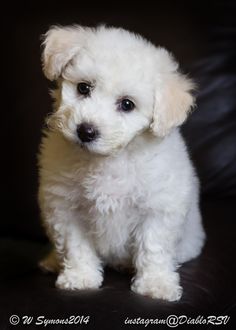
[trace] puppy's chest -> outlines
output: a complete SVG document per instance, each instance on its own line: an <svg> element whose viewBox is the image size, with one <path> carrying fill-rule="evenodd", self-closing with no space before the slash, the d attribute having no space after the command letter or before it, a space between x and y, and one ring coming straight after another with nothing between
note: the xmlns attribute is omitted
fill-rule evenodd
<svg viewBox="0 0 236 330"><path fill-rule="evenodd" d="M95 164L83 169L79 182L81 192L80 201L80 217L86 224L94 242L96 249L100 256L110 263L115 259L119 264L130 259L130 250L131 234L139 220L139 214L137 204L142 192L135 163L124 160L115 159L114 161L108 161L101 164Z"/></svg>
<svg viewBox="0 0 236 330"><path fill-rule="evenodd" d="M83 200L84 204L90 207L91 211L96 211L102 214L107 214L111 212L114 212L120 209L124 210L125 208L135 204L142 193L142 190L140 184L136 167L134 163L128 163L124 160L116 160L112 161L108 161L100 164L95 164L83 169L79 182L81 193L81 199Z"/></svg>

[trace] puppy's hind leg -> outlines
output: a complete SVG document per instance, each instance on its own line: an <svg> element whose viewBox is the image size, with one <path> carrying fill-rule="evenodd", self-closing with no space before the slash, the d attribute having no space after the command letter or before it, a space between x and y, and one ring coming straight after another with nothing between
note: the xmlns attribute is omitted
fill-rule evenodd
<svg viewBox="0 0 236 330"><path fill-rule="evenodd" d="M40 269L44 272L49 273L58 273L60 269L59 261L58 260L56 253L54 249L52 249L39 263L38 265Z"/></svg>
<svg viewBox="0 0 236 330"><path fill-rule="evenodd" d="M196 203L192 205L192 206L188 215L186 223L184 227L183 237L178 246L177 251L177 257L178 263L183 263L195 258L200 254L206 239L206 235L202 224L200 212L198 207Z"/></svg>

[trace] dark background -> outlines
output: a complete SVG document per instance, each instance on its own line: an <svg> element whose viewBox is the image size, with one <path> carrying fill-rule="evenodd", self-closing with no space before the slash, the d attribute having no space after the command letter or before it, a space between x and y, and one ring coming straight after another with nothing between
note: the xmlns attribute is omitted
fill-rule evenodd
<svg viewBox="0 0 236 330"><path fill-rule="evenodd" d="M45 115L51 111L51 100L48 92L52 85L44 78L41 68L41 45L40 37L53 24L69 24L96 25L100 23L122 27L140 33L154 43L165 47L172 52L179 62L183 72L188 74L198 83L197 100L198 108L190 117L182 130L201 181L201 200L204 224L207 230L208 242L200 263L196 262L183 269L181 275L186 283L187 306L197 310L206 305L205 311L222 302L219 311L225 306L236 303L236 288L234 283L236 276L235 262L236 220L236 39L236 10L235 1L178 1L138 1L133 3L118 1L113 3L76 1L47 1L27 3L23 1L19 3L8 2L1 12L2 34L2 52L3 58L1 69L3 92L1 98L1 188L1 237L12 241L8 248L6 240L1 241L2 255L0 265L9 270L8 279L22 267L22 259L26 266L28 261L35 258L32 251L37 248L29 243L23 246L20 242L47 242L40 224L37 202L37 154ZM17 296L12 292L11 296L20 306L24 292L25 281L34 281L28 289L36 294L41 287L47 288L49 280L52 289L54 280L41 277L38 283L34 276L39 276L37 272L33 274L24 269L23 282L18 282ZM126 297L118 284L118 299L125 310ZM62 300L62 311L67 305L69 296L60 298L60 294L56 301ZM113 299L103 291L104 299L110 304ZM108 283L111 288L114 278L108 276ZM197 284L193 288L191 281L194 277ZM16 263L16 268L11 268L10 264ZM99 306L100 297L95 298ZM14 287L15 279L9 285ZM87 297L82 295L86 305ZM54 295L55 291L50 291L49 295ZM128 290L128 281L124 290ZM162 309L165 305L157 305ZM198 292L199 287L201 298Z"/></svg>

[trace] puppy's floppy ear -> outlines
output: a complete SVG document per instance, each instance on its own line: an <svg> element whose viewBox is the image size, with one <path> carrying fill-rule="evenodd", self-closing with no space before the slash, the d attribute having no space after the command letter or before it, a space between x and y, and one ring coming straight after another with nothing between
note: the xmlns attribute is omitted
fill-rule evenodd
<svg viewBox="0 0 236 330"><path fill-rule="evenodd" d="M42 54L43 70L45 75L49 80L53 80L57 79L60 75L62 71L69 61L77 54L83 43L84 36L86 29L80 26L69 26L65 27L53 26L49 30L44 36L44 42L43 40L44 49Z"/></svg>
<svg viewBox="0 0 236 330"><path fill-rule="evenodd" d="M194 104L195 99L191 93L191 91L195 88L194 83L183 75L176 71L164 74L163 84L160 91L156 93L154 109L153 117L153 121L151 125L151 129L155 135L162 137L166 135L170 132L173 127L180 126L185 120L187 116Z"/></svg>

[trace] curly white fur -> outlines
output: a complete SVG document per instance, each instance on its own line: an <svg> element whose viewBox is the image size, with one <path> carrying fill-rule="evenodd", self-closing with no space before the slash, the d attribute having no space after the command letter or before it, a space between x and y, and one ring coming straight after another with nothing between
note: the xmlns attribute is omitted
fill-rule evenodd
<svg viewBox="0 0 236 330"><path fill-rule="evenodd" d="M205 235L201 223L198 202L199 189L197 178L177 126L181 125L194 103L191 93L193 83L178 72L178 65L164 48L156 47L141 37L122 29L101 26L96 29L78 26L69 27L52 27L46 35L44 45L43 60L44 72L50 80L58 79L58 89L54 92L55 104L55 111L49 119L49 128L43 137L39 156L40 176L39 201L43 219L47 232L55 247L55 252L42 262L42 266L49 270L61 268L56 284L60 288L71 289L99 288L103 280L103 265L108 264L115 267L134 267L135 273L131 287L133 291L156 298L172 301L180 299L182 291L176 270L179 264L198 256L203 245ZM84 122L93 123L99 130L100 134L97 140L83 145L79 143L76 132L77 126ZM135 109L127 114L117 109L117 102L125 96L135 103ZM78 94L76 86L81 81L90 82L93 87L90 96L85 98Z"/></svg>

